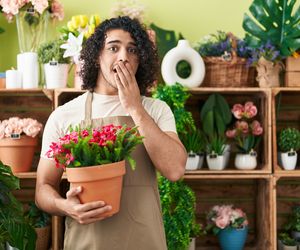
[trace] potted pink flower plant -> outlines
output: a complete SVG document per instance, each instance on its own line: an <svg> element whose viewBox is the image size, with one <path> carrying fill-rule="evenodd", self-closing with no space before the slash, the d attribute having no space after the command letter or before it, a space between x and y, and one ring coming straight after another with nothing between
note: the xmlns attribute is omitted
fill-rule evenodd
<svg viewBox="0 0 300 250"><path fill-rule="evenodd" d="M18 117L13 117L6 120L0 121L0 160L6 165L11 166L13 173L24 172L28 172L31 168L33 157L38 141L37 135L41 132L43 125L36 120L31 118L26 118L22 119Z"/></svg>
<svg viewBox="0 0 300 250"><path fill-rule="evenodd" d="M62 168L66 170L68 180L72 187L82 186L83 192L79 194L79 198L82 203L98 200L102 200L112 206L112 210L107 213L110 215L117 213L119 208L122 186L123 175L125 174L125 160L127 160L134 171L136 162L130 155L138 144L142 144L143 137L138 134L137 127L130 128L125 126L116 126L112 124L98 128L90 129L77 127L74 129L71 127L69 132L64 136L60 138L58 142L52 142L50 148L46 154L50 158L54 158L57 167Z"/></svg>
<svg viewBox="0 0 300 250"><path fill-rule="evenodd" d="M233 128L226 131L226 137L234 139L238 152L235 158L235 167L239 169L246 169L248 170L256 168L257 164L257 154L255 150L261 139L261 136L263 132L263 129L259 121L254 119L257 114L257 107L253 103L249 101L244 104L235 104L231 110L236 120Z"/></svg>
<svg viewBox="0 0 300 250"><path fill-rule="evenodd" d="M216 205L208 212L207 217L208 226L206 227L207 231L211 231L218 236L219 242L221 246L222 250L242 250L244 246L247 237L248 229L248 222L246 214L239 208L236 208L232 205Z"/></svg>

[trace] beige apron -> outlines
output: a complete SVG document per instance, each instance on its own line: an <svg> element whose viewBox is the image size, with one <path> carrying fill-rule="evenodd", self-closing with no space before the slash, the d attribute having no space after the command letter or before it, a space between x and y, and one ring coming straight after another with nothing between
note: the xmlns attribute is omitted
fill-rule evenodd
<svg viewBox="0 0 300 250"><path fill-rule="evenodd" d="M135 171L131 170L130 166L126 162L126 173L124 177L120 208L119 212L110 218L87 225L81 225L71 218L66 217L66 225L64 247L65 250L163 250L167 249L163 224L155 169L144 146L140 144L132 154L137 163ZM90 126L97 127L110 124L119 125L126 124L131 127L136 126L130 116L122 116L108 117L91 120L93 94L88 91L85 110L85 120L81 122L81 126Z"/></svg>

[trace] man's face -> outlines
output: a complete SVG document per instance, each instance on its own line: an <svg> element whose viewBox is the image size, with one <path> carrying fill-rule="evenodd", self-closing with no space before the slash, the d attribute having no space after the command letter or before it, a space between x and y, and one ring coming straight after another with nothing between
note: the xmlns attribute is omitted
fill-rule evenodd
<svg viewBox="0 0 300 250"><path fill-rule="evenodd" d="M106 34L106 38L104 42L104 46L100 53L99 59L100 71L100 80L99 84L105 85L109 88L118 89L114 81L114 68L119 61L128 62L132 69L135 75L138 67L139 59L136 45L129 32L119 29L115 29L113 30L109 30Z"/></svg>

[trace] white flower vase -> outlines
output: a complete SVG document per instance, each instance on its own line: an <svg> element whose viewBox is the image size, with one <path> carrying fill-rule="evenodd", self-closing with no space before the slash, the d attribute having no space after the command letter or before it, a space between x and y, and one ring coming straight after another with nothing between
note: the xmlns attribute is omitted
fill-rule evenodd
<svg viewBox="0 0 300 250"><path fill-rule="evenodd" d="M235 161L234 163L236 168L242 170L252 170L256 168L257 166L257 154L255 153L245 154L237 153L235 157Z"/></svg>
<svg viewBox="0 0 300 250"><path fill-rule="evenodd" d="M38 57L37 53L33 52L26 52L17 55L17 68L21 75L21 80L23 89L37 88L39 83L39 68Z"/></svg>
<svg viewBox="0 0 300 250"><path fill-rule="evenodd" d="M223 170L225 167L225 163L224 165L225 160L224 155L222 155L210 154L206 156L206 158L209 170Z"/></svg>
<svg viewBox="0 0 300 250"><path fill-rule="evenodd" d="M50 89L57 88L65 88L67 85L68 74L69 64L60 64L56 62L49 62L51 63L44 64L45 77L46 83L46 88Z"/></svg>
<svg viewBox="0 0 300 250"><path fill-rule="evenodd" d="M296 166L297 162L297 152L293 151L295 152L280 153L281 163L284 170L294 170Z"/></svg>
<svg viewBox="0 0 300 250"><path fill-rule="evenodd" d="M200 160L200 156L194 153L190 153L188 154L188 158L187 160L185 169L188 170L194 170L198 169L198 167Z"/></svg>
<svg viewBox="0 0 300 250"><path fill-rule="evenodd" d="M188 40L179 40L177 46L167 52L162 61L161 70L162 76L167 85L172 85L176 83L176 82L180 82L183 86L190 88L200 86L204 78L205 74L205 66L202 58L199 53L190 46ZM181 78L178 74L176 68L177 64L181 61L187 61L190 65L192 70L190 75L186 78Z"/></svg>
<svg viewBox="0 0 300 250"><path fill-rule="evenodd" d="M188 250L196 250L196 238L190 238L190 242Z"/></svg>

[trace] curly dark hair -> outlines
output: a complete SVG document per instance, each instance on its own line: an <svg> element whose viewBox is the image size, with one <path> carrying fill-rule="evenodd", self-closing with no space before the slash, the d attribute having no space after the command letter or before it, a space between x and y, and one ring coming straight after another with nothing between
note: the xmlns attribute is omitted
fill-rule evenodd
<svg viewBox="0 0 300 250"><path fill-rule="evenodd" d="M100 53L104 47L104 44L107 31L115 29L121 29L130 33L137 46L139 61L139 63L136 75L137 82L139 86L140 92L143 96L145 94L147 89L151 87L153 83L157 78L159 70L159 65L158 54L155 46L151 40L150 40L145 28L138 20L125 16L108 19L104 21L98 26L96 28L94 33L86 42L81 52L80 59L83 63L80 75L83 81L82 89L87 89L91 91L96 87L97 78L100 73L98 60Z"/></svg>

